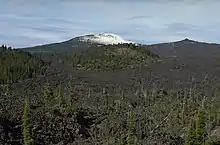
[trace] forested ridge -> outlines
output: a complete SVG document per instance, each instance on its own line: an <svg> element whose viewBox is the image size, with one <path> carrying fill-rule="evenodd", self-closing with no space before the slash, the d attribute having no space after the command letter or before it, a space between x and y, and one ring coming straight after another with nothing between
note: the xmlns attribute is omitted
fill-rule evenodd
<svg viewBox="0 0 220 145"><path fill-rule="evenodd" d="M137 46L134 44L119 44L115 45L103 45L92 47L83 52L79 53L75 53L69 54L63 58L74 67L84 70L89 71L103 71L116 70L126 68L133 68L138 67L142 65L146 65L145 66L159 58L159 56L155 54L150 51L144 46Z"/></svg>
<svg viewBox="0 0 220 145"><path fill-rule="evenodd" d="M34 56L27 52L20 50L13 49L4 45L3 44L0 48L0 84L7 83L11 83L16 82L19 80L35 77L35 76L44 74L46 67L47 64L38 57Z"/></svg>

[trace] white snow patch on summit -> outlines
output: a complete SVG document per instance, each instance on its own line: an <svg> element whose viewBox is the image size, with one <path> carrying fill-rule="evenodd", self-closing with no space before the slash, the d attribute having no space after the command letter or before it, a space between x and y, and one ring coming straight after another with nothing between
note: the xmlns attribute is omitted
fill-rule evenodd
<svg viewBox="0 0 220 145"><path fill-rule="evenodd" d="M103 44L107 44L105 45L112 44L110 45L116 44L131 43L135 44L134 43L134 42L126 40L125 40L119 36L115 34L109 33L100 33L96 34L93 34L81 36L79 37L80 39L80 41L89 42Z"/></svg>

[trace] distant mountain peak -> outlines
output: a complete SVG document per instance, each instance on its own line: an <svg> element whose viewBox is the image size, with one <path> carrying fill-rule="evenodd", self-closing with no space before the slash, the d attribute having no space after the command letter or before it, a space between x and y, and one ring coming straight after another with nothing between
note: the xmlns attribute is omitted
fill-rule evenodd
<svg viewBox="0 0 220 145"><path fill-rule="evenodd" d="M182 40L184 41L190 41L190 39L186 38L184 39Z"/></svg>
<svg viewBox="0 0 220 145"><path fill-rule="evenodd" d="M79 41L88 42L103 44L107 44L105 45L111 44L109 45L117 44L130 43L134 43L132 44L136 43L128 40L125 40L121 37L115 34L111 33L98 33L96 34L91 34L77 37L79 38Z"/></svg>
<svg viewBox="0 0 220 145"><path fill-rule="evenodd" d="M192 44L195 43L199 43L197 41L187 38L184 39L177 42L184 43Z"/></svg>

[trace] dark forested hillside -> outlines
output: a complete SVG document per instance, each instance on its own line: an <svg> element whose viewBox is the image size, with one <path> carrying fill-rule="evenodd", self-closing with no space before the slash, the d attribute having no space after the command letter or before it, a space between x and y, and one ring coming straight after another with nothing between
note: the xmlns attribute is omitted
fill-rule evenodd
<svg viewBox="0 0 220 145"><path fill-rule="evenodd" d="M137 46L133 44L119 44L117 45L104 45L92 47L83 52L79 53L75 53L68 55L68 57L64 58L74 67L84 70L93 70L91 71L98 70L114 70L126 68L132 68L137 67L141 65L147 65L157 59L159 56L153 53L143 46Z"/></svg>
<svg viewBox="0 0 220 145"><path fill-rule="evenodd" d="M36 56L32 56L30 53L19 50L13 49L9 47L7 47L3 45L3 46L0 47L0 84L6 83L10 83L25 79L35 77L33 76L39 75L44 73L46 68L46 63L45 63L37 57Z"/></svg>

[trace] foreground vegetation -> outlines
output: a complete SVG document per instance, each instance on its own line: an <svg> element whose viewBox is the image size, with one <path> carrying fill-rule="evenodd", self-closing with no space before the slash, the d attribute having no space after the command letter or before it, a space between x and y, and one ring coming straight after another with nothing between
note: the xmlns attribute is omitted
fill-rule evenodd
<svg viewBox="0 0 220 145"><path fill-rule="evenodd" d="M25 79L34 77L38 75L44 74L44 73L46 69L46 63L45 63L37 57L34 56L27 52L23 52L23 51L10 48L11 47L1 46L0 49L0 84L17 82L19 80L23 80Z"/></svg>
<svg viewBox="0 0 220 145"><path fill-rule="evenodd" d="M44 88L42 97L37 99L32 97L21 97L19 102L27 100L30 106L30 123L27 118L27 111L24 111L24 126L27 129L23 131L24 138L20 132L14 137L22 139L17 144L22 144L23 138L33 142L33 136L35 144L84 144L129 145L154 144L197 145L206 144L208 145L219 144L220 141L219 134L220 117L219 112L220 107L218 94L218 90L213 90L213 96L206 96L204 91L194 87L187 90L171 91L166 91L159 89L139 89L131 97L122 91L120 95L109 94L107 89L99 90L99 95L89 91L89 88L79 88L70 83L68 86L60 84L56 88L48 84ZM13 137L1 135L1 140L12 141ZM2 98L12 99L14 97L2 95ZM24 108L27 110L27 103ZM23 112L22 105L21 112ZM28 131L29 135L26 134Z"/></svg>
<svg viewBox="0 0 220 145"><path fill-rule="evenodd" d="M159 56L153 53L143 46L137 46L134 44L120 44L116 45L105 45L95 46L90 48L85 51L80 53L76 53L65 56L64 62L65 61L69 63L73 65L72 66L77 68L80 69L90 71L105 71L116 70L126 68L133 68L138 67L142 65L146 66L147 65L158 59Z"/></svg>

